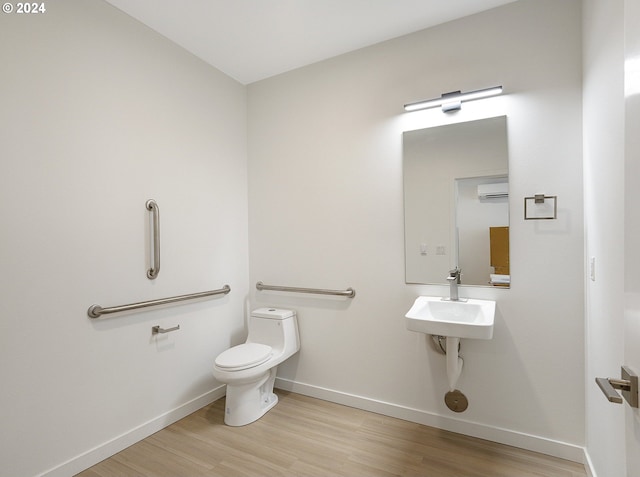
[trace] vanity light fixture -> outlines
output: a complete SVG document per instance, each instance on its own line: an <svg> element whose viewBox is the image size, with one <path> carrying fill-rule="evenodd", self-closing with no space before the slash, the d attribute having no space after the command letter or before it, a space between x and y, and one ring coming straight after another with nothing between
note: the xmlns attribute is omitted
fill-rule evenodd
<svg viewBox="0 0 640 477"><path fill-rule="evenodd" d="M465 101L470 101L497 95L501 94L503 90L502 85L493 87L464 93L460 91L456 91L442 94L440 98L437 98L410 103L403 105L406 111L413 111L441 106L444 113L461 109L461 103Z"/></svg>

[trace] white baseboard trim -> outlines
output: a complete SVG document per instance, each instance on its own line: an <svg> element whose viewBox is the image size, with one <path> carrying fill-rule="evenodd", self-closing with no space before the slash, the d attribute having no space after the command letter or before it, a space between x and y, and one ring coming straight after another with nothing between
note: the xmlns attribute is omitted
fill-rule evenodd
<svg viewBox="0 0 640 477"><path fill-rule="evenodd" d="M587 475L587 477L597 477L597 475L593 467L593 464L589 453L587 449L585 447L584 462L585 468Z"/></svg>
<svg viewBox="0 0 640 477"><path fill-rule="evenodd" d="M354 395L280 378L276 378L275 386L280 389L360 409L441 429L487 440L569 460L586 465L586 456L584 447L542 437L464 420L435 414L425 411Z"/></svg>
<svg viewBox="0 0 640 477"><path fill-rule="evenodd" d="M121 451L160 430L224 396L226 387L222 385L195 398L190 401L116 437L43 473L38 477L67 477L78 473Z"/></svg>

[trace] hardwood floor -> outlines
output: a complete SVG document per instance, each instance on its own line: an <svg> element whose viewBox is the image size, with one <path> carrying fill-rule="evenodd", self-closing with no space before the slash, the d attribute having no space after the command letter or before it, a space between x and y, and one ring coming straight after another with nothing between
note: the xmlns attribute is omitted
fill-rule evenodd
<svg viewBox="0 0 640 477"><path fill-rule="evenodd" d="M281 402L262 418L248 426L234 428L223 425L224 399L219 400L81 473L76 477L161 476L184 477L213 476L411 476L434 477L581 477L587 475L582 465L572 462L339 405L289 392L277 390Z"/></svg>

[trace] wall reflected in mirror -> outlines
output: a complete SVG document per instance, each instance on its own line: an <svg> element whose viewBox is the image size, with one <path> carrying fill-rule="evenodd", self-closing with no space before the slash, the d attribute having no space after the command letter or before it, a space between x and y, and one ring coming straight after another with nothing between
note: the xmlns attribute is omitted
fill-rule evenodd
<svg viewBox="0 0 640 477"><path fill-rule="evenodd" d="M506 116L490 118L404 132L403 137L403 167L404 183L406 283L425 284L445 284L449 271L457 267L461 269L461 285L509 287L511 280L509 261L509 220L507 127Z"/></svg>

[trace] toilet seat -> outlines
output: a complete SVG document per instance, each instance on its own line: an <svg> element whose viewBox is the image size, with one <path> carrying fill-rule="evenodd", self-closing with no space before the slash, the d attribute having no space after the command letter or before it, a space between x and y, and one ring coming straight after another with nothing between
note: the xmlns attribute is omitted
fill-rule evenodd
<svg viewBox="0 0 640 477"><path fill-rule="evenodd" d="M216 358L215 363L217 367L226 371L239 371L257 366L267 361L272 355L272 347L264 344L256 343L245 343L233 347L223 352Z"/></svg>

